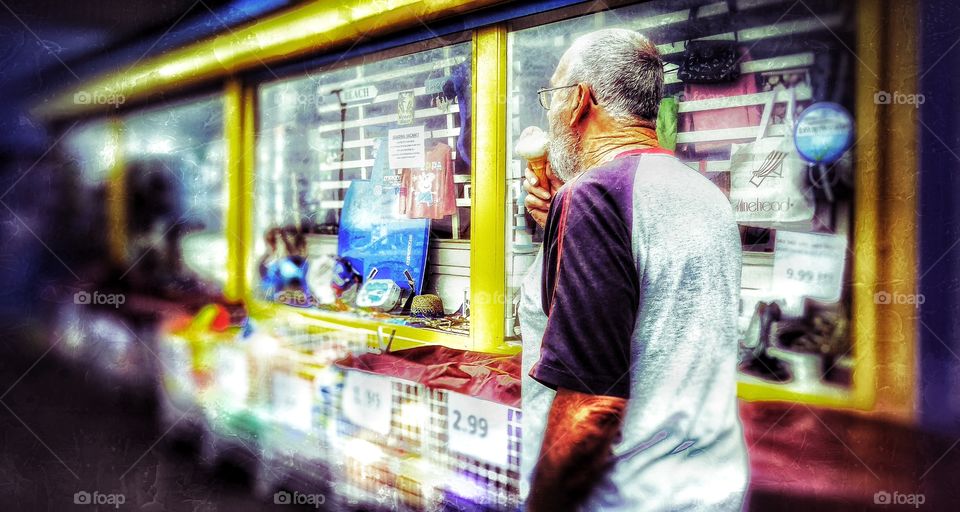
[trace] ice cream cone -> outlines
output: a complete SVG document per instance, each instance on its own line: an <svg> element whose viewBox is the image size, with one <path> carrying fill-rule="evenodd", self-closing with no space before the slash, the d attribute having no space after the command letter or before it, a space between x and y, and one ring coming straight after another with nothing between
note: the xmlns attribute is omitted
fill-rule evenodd
<svg viewBox="0 0 960 512"><path fill-rule="evenodd" d="M548 139L546 133L538 127L532 126L523 130L515 146L514 150L517 155L527 160L530 168L536 176L538 181L537 185L541 187L549 187L546 174Z"/></svg>
<svg viewBox="0 0 960 512"><path fill-rule="evenodd" d="M537 179L537 185L543 187L547 187L548 183L546 175L546 167L548 160L547 156L545 154L544 156L535 158L528 159L528 165L535 175Z"/></svg>

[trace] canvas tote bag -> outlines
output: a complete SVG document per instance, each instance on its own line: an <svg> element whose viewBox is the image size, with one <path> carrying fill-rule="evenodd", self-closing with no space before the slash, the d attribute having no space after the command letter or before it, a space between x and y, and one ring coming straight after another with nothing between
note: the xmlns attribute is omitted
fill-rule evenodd
<svg viewBox="0 0 960 512"><path fill-rule="evenodd" d="M806 185L806 165L795 149L793 137L795 102L795 92L790 88L785 122L786 128L784 136L766 136L777 92L773 92L765 105L756 139L752 142L732 146L730 165L731 181L730 198L737 223L752 226L774 228L808 229L815 212L814 198Z"/></svg>

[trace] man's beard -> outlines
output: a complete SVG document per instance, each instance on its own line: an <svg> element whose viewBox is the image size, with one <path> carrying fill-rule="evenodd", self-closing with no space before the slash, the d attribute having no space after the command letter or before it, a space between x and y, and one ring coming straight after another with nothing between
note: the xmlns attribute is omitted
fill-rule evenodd
<svg viewBox="0 0 960 512"><path fill-rule="evenodd" d="M581 172L582 168L582 139L575 134L571 128L563 123L555 123L551 118L550 125L550 137L548 159L553 173L562 180L566 182Z"/></svg>

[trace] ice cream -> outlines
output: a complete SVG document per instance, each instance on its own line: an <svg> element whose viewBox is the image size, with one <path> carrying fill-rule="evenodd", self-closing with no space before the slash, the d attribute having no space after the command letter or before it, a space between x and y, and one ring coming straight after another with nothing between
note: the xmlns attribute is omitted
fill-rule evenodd
<svg viewBox="0 0 960 512"><path fill-rule="evenodd" d="M545 173L545 169L547 161L547 150L549 141L545 132L537 126L530 126L523 130L518 139L514 149L516 155L527 160L530 167L536 176L538 181L538 185L545 186L547 182Z"/></svg>

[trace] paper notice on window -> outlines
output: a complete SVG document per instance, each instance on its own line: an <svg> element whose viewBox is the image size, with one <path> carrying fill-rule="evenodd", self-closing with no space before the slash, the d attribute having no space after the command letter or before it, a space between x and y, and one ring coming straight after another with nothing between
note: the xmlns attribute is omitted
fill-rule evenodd
<svg viewBox="0 0 960 512"><path fill-rule="evenodd" d="M414 127L391 129L388 133L388 142L389 164L391 169L422 169L425 165L424 126L420 125Z"/></svg>
<svg viewBox="0 0 960 512"><path fill-rule="evenodd" d="M793 232L777 230L776 235L772 289L777 292L784 295L788 300L808 297L830 302L838 301L841 296L842 285L847 248L847 239L842 236Z"/></svg>

